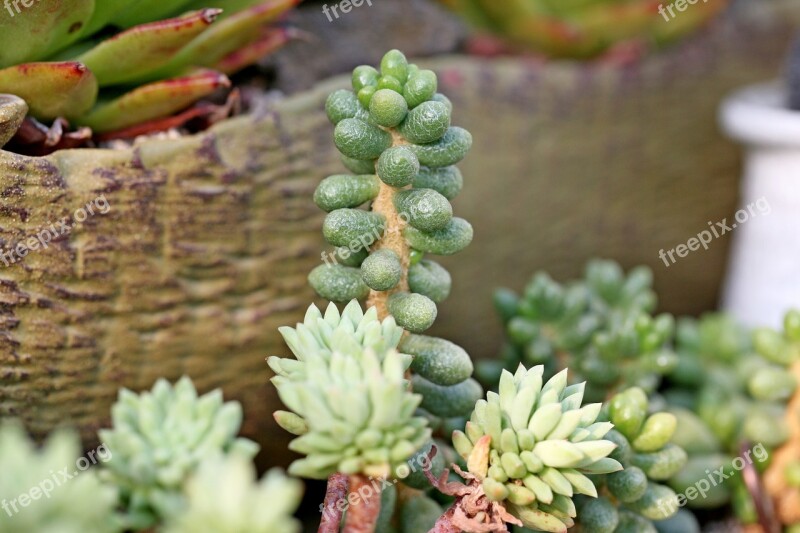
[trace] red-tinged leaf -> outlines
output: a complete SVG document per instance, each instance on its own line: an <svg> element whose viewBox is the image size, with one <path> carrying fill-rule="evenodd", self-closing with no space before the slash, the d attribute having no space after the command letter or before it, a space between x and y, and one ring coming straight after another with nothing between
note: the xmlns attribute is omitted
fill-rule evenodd
<svg viewBox="0 0 800 533"><path fill-rule="evenodd" d="M24 99L28 105L32 116L46 121L62 116L71 119L81 116L94 106L98 91L97 81L92 72L83 64L76 62L52 62L50 63L28 63L0 70L0 93L14 94Z"/></svg>
<svg viewBox="0 0 800 533"><path fill-rule="evenodd" d="M96 132L102 133L127 128L136 124L153 120L171 115L186 108L196 101L222 87L230 87L230 82L224 74L212 71L202 71L190 76L161 81L142 86L94 109L91 113L80 119L79 123L90 127Z"/></svg>
<svg viewBox="0 0 800 533"><path fill-rule="evenodd" d="M28 108L24 100L16 96L4 94L0 96L0 147L4 146L16 133L25 118Z"/></svg>
<svg viewBox="0 0 800 533"><path fill-rule="evenodd" d="M0 68L26 62L39 61L47 58L55 52L68 46L80 38L83 29L91 19L95 0L38 0L34 1L26 0L28 7L20 0L8 0L2 5L0 16Z"/></svg>
<svg viewBox="0 0 800 533"><path fill-rule="evenodd" d="M213 69L229 75L255 63L283 46L291 40L299 36L298 31L293 28L265 28L260 38L244 47L228 55L214 65Z"/></svg>
<svg viewBox="0 0 800 533"><path fill-rule="evenodd" d="M133 82L142 78L170 61L182 48L207 29L221 11L217 9L207 9L190 13L185 16L137 26L119 34L102 42L76 59L86 65L93 71L101 86Z"/></svg>
<svg viewBox="0 0 800 533"><path fill-rule="evenodd" d="M174 60L167 66L179 71L188 67L199 66L211 67L230 54L246 46L260 38L262 26L275 20L298 3L298 0L268 0L248 9L239 12L219 22L200 35L179 52Z"/></svg>

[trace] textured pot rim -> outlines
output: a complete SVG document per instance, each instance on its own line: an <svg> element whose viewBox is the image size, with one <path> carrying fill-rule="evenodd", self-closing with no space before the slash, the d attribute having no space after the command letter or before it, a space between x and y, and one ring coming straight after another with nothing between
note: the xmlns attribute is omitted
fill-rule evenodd
<svg viewBox="0 0 800 533"><path fill-rule="evenodd" d="M727 135L748 145L778 147L800 148L800 111L794 111L787 108L787 91L782 81L774 81L747 87L736 92L724 100L720 110L720 123Z"/></svg>

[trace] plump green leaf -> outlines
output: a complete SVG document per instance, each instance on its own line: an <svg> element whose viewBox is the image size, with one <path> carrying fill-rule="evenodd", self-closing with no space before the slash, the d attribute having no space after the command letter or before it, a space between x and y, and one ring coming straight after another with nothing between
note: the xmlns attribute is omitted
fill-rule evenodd
<svg viewBox="0 0 800 533"><path fill-rule="evenodd" d="M74 62L62 62L58 63L32 63L19 65L0 70L0 93L14 94L25 100L29 107L31 115L42 120L49 120L61 116L71 120L81 116L94 105L98 90L97 80L91 71L82 64Z"/></svg>

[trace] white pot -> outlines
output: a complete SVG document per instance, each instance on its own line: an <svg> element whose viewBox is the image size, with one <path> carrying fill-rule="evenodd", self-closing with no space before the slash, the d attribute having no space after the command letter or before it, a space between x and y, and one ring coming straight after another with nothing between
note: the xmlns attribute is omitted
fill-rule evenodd
<svg viewBox="0 0 800 533"><path fill-rule="evenodd" d="M720 115L722 125L728 135L744 144L747 149L740 207L745 210L759 201L770 208L740 224L733 231L733 244L723 296L722 306L747 325L781 326L784 312L792 308L800 308L800 111L790 111L786 106L787 98L782 84L773 83L750 87L733 95L724 102Z"/></svg>

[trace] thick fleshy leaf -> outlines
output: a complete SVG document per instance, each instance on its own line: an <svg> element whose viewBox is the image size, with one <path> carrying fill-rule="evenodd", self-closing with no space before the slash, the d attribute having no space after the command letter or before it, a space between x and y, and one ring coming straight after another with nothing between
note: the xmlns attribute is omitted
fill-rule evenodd
<svg viewBox="0 0 800 533"><path fill-rule="evenodd" d="M14 94L24 99L28 105L32 116L46 120L61 116L71 119L81 116L93 106L96 100L98 89L97 82L92 72L83 64L76 62L60 62L58 63L28 63L0 70L0 93Z"/></svg>
<svg viewBox="0 0 800 533"><path fill-rule="evenodd" d="M190 13L182 17L137 26L102 42L76 59L89 67L103 86L136 81L169 62L173 56L196 37L206 30L220 12L218 9L207 9Z"/></svg>
<svg viewBox="0 0 800 533"><path fill-rule="evenodd" d="M238 12L252 7L264 1L265 0L192 0L183 8L187 10L193 9L194 10L206 8L218 8L224 10L220 18L226 18Z"/></svg>
<svg viewBox="0 0 800 533"><path fill-rule="evenodd" d="M230 87L230 82L225 75L212 71L202 71L194 75L157 82L140 87L112 101L100 105L89 114L79 120L80 124L90 126L95 132L105 132L126 128L135 124L171 115L189 106L194 102L221 87Z"/></svg>
<svg viewBox="0 0 800 533"><path fill-rule="evenodd" d="M93 34L107 25L117 16L132 5L136 4L138 0L101 0L95 2L95 9L89 22L82 33L83 36L88 36Z"/></svg>
<svg viewBox="0 0 800 533"><path fill-rule="evenodd" d="M228 74L232 74L246 67L254 64L260 60L283 46L299 34L294 28L266 28L262 31L262 35L255 41L225 57L213 66L213 69Z"/></svg>
<svg viewBox="0 0 800 533"><path fill-rule="evenodd" d="M18 97L13 95L2 94L0 97L0 147L4 146L16 133L23 121L27 113L28 107L25 101Z"/></svg>
<svg viewBox="0 0 800 533"><path fill-rule="evenodd" d="M157 71L153 76L162 77L183 73L188 68L201 66L211 68L227 56L259 39L263 26L277 18L299 2L297 0L268 0L255 6L232 15L209 28L185 47L166 65Z"/></svg>
<svg viewBox="0 0 800 533"><path fill-rule="evenodd" d="M128 28L153 21L167 18L176 14L185 9L185 7L192 0L139 0L126 8L118 12L112 17L111 21L116 25L123 28ZM100 3L108 0L96 0ZM210 6L202 6L205 8Z"/></svg>
<svg viewBox="0 0 800 533"><path fill-rule="evenodd" d="M94 9L94 0L37 0L27 7L18 0L10 0L4 4L4 9L0 21L0 67L5 67L21 63L45 59L51 54L70 45L80 37L83 29L88 23Z"/></svg>

